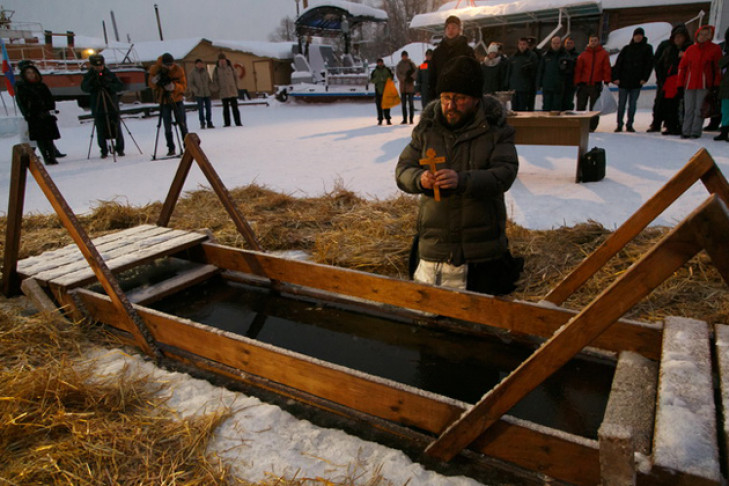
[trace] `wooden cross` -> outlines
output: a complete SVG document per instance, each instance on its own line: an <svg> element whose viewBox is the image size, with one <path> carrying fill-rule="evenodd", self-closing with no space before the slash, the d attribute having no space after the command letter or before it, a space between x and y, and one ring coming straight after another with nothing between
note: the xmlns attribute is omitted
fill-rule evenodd
<svg viewBox="0 0 729 486"><path fill-rule="evenodd" d="M446 159L446 156L436 157L436 152L434 148L429 148L426 152L426 158L419 160L420 165L428 165L430 170L433 175L436 171L436 164L445 163ZM434 198L437 202L441 200L439 187L435 186L433 187L434 193Z"/></svg>

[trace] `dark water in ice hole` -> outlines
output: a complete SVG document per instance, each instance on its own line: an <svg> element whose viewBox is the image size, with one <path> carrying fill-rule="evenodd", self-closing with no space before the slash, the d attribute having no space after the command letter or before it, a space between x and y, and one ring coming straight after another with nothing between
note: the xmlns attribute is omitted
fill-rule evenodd
<svg viewBox="0 0 729 486"><path fill-rule="evenodd" d="M327 361L473 404L532 353L526 346L505 343L494 337L473 337L435 330L270 294L266 290L240 284L214 279L151 305L155 309ZM604 414L614 370L613 366L584 360L573 360L509 411L510 415L585 437L595 438Z"/></svg>

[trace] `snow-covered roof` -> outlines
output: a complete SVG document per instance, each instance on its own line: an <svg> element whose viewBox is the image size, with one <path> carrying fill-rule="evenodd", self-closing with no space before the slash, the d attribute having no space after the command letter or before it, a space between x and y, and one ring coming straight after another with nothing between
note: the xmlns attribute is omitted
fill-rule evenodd
<svg viewBox="0 0 729 486"><path fill-rule="evenodd" d="M571 17L582 15L591 15L599 13L605 10L611 10L640 7L655 7L658 2L660 6L705 3L709 0L657 0L513 0L509 1L499 0L480 0L474 2L474 7L467 7L455 8L459 5L459 1L452 1L444 4L437 11L414 16L409 27L438 31L442 30L446 18L451 15L456 15L464 22L478 23L482 26L497 25L508 23L516 23L548 19L539 17L553 16L555 21L558 10L564 8Z"/></svg>
<svg viewBox="0 0 729 486"><path fill-rule="evenodd" d="M301 15L302 15L311 10L321 7L333 7L348 11L352 16L359 17L371 17L380 20L386 21L388 17L385 11L364 5L343 0L312 0L306 9L302 11Z"/></svg>
<svg viewBox="0 0 729 486"><path fill-rule="evenodd" d="M140 62L154 62L163 54L168 52L176 59L183 58L202 41L206 39L202 38L190 38L188 39L180 39L160 41L150 41L135 43L134 47Z"/></svg>
<svg viewBox="0 0 729 486"><path fill-rule="evenodd" d="M489 0L475 2L476 6L455 9L457 2L447 3L435 12L415 15L410 24L410 28L427 28L441 30L448 16L456 15L465 23L472 22L489 23L496 25L512 22L512 23L539 20L542 15L556 18L560 9L564 9L572 16L595 14L600 13L602 8L601 0L520 0L509 2Z"/></svg>
<svg viewBox="0 0 729 486"><path fill-rule="evenodd" d="M252 41L228 41L216 40L212 42L213 46L223 48L249 53L257 56L278 59L293 59L292 48L294 44L291 42L274 42Z"/></svg>
<svg viewBox="0 0 729 486"><path fill-rule="evenodd" d="M610 33L606 42L603 47L611 53L618 51L631 42L634 30L639 27L643 28L648 42L653 45L654 49L660 42L669 38L672 28L671 23L661 22L652 22L650 23L638 24L629 26L615 30Z"/></svg>

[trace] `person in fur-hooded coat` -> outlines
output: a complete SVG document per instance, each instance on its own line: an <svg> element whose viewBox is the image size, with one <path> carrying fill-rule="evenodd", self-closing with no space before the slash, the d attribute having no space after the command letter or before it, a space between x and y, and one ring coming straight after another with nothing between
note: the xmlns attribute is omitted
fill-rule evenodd
<svg viewBox="0 0 729 486"><path fill-rule="evenodd" d="M42 81L42 75L35 65L28 61L21 61L20 66L20 76L16 86L16 101L20 110L28 125L30 140L36 141L37 145L46 165L53 165L57 164L55 147L53 141L60 138L60 133L57 126L55 113L56 105L48 86Z"/></svg>
<svg viewBox="0 0 729 486"><path fill-rule="evenodd" d="M421 282L495 294L511 293L523 263L510 256L506 234L506 209L504 195L515 180L518 170L518 160L514 140L514 129L507 124L503 106L494 96L482 96L483 82L480 63L471 57L461 56L447 64L438 80L437 91L440 97L427 105L413 131L411 141L400 155L396 169L397 186L404 192L421 195L417 223L417 236L414 279ZM433 152L445 160L435 173L419 163ZM435 199L435 187L439 191L440 201Z"/></svg>

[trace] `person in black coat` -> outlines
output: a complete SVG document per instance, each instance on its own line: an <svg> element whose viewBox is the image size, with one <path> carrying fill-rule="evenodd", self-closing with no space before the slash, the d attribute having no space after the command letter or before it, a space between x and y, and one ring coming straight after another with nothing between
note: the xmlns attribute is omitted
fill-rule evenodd
<svg viewBox="0 0 729 486"><path fill-rule="evenodd" d="M681 107L682 93L678 84L678 67L684 53L692 43L690 34L684 24L678 24L672 30L670 39L664 42L669 43L660 49L660 56L656 58L656 77L658 81L657 98L655 105L656 114L649 130L650 131L660 130L661 124L666 125L662 135L681 135L680 113Z"/></svg>
<svg viewBox="0 0 729 486"><path fill-rule="evenodd" d="M418 69L416 77L415 90L416 94L420 94L421 100L421 107L424 109L431 100L429 97L430 91L430 87L429 70L433 55L433 49L427 49L425 53L425 59Z"/></svg>
<svg viewBox="0 0 729 486"><path fill-rule="evenodd" d="M55 110L56 105L49 89L42 81L42 76L34 64L24 60L20 64L20 77L16 85L16 99L18 106L28 125L30 140L35 141L46 165L54 165L58 163L55 147L53 141L61 137L56 122Z"/></svg>
<svg viewBox="0 0 729 486"><path fill-rule="evenodd" d="M570 111L575 109L575 96L576 88L574 82L574 75L576 62L579 54L575 46L574 39L568 36L564 40L564 52L565 54L560 63L565 76L565 83L563 92L562 101L560 109L563 111Z"/></svg>
<svg viewBox="0 0 729 486"><path fill-rule="evenodd" d="M461 56L467 56L476 59L474 50L468 43L467 38L461 34L461 20L456 16L451 15L446 19L443 38L433 52L433 57L430 63L428 71L429 77L429 92L428 97L431 101L436 98L436 85L439 76L446 64L452 59Z"/></svg>
<svg viewBox="0 0 729 486"><path fill-rule="evenodd" d="M566 55L564 50L561 45L561 38L554 35L550 41L550 47L540 59L537 77L537 87L542 89L543 100L542 111L561 111L563 93L565 86L565 71L562 62Z"/></svg>
<svg viewBox="0 0 729 486"><path fill-rule="evenodd" d="M97 142L100 148L102 160L108 156L109 148L106 140L116 140L111 149L119 156L124 156L124 140L120 124L120 119L118 94L124 89L124 85L118 77L105 66L104 59L102 55L93 55L89 57L90 68L82 80L81 89L90 95L90 107L95 122L97 138Z"/></svg>
<svg viewBox="0 0 729 486"><path fill-rule="evenodd" d="M518 41L518 50L508 61L507 79L508 89L515 91L512 101L512 109L515 111L534 111L533 99L533 95L536 91L536 79L539 59L536 53L528 47L528 42L527 38L520 38Z"/></svg>
<svg viewBox="0 0 729 486"><path fill-rule="evenodd" d="M493 42L487 47L487 54L481 64L484 80L483 90L484 94L493 94L499 91L504 91L507 89L506 80L506 74L508 66L506 57L501 52L500 44Z"/></svg>
<svg viewBox="0 0 729 486"><path fill-rule="evenodd" d="M623 128L623 122L627 101L628 109L628 115L625 129L629 132L634 132L633 123L641 88L647 81L653 69L653 48L648 42L643 28L634 29L632 41L620 51L615 65L612 69L612 82L619 87L619 94L616 132L621 132Z"/></svg>

